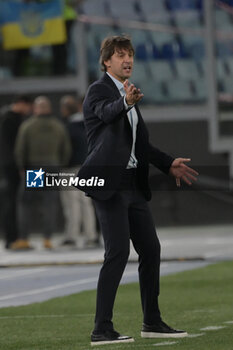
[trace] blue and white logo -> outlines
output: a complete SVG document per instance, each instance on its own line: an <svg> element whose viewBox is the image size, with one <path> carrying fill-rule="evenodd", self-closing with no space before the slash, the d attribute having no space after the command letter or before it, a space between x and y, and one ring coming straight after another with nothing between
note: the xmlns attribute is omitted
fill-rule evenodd
<svg viewBox="0 0 233 350"><path fill-rule="evenodd" d="M41 167L40 170L27 170L26 173L26 187L29 188L39 188L44 187L44 176L45 172L41 170L43 169Z"/></svg>

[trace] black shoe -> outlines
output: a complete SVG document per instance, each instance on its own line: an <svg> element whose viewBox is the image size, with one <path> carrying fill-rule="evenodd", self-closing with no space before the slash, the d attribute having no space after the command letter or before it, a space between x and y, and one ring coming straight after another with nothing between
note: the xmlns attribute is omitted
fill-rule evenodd
<svg viewBox="0 0 233 350"><path fill-rule="evenodd" d="M96 334L92 333L91 336L91 344L92 346L108 344L119 343L123 343L134 342L134 339L131 337L127 336L123 336L121 335L117 332L113 330L108 330L103 333L99 334Z"/></svg>
<svg viewBox="0 0 233 350"><path fill-rule="evenodd" d="M146 338L180 338L185 337L189 334L185 331L181 330L177 330L170 327L165 323L163 321L159 321L157 324L153 325L149 325L143 324L143 325L141 333L141 337Z"/></svg>

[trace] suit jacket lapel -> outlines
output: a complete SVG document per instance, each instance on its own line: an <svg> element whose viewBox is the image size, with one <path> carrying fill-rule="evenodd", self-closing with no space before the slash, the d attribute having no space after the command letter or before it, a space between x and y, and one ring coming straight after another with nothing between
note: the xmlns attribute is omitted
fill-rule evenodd
<svg viewBox="0 0 233 350"><path fill-rule="evenodd" d="M115 94L118 99L121 95L116 85L113 81L109 76L109 75L105 73L101 79L104 83L106 83L114 90L114 94Z"/></svg>
<svg viewBox="0 0 233 350"><path fill-rule="evenodd" d="M139 132L144 134L145 131L147 135L147 130L143 119L141 113L137 104L136 103L135 108L137 112L138 118L138 122L137 133L138 135L138 131Z"/></svg>

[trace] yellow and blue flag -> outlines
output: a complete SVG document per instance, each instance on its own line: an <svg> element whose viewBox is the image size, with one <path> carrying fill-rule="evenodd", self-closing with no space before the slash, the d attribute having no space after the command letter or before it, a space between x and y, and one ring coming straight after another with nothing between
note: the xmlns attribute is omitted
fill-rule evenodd
<svg viewBox="0 0 233 350"><path fill-rule="evenodd" d="M26 3L10 0L6 1L0 2L0 7L3 42L3 48L7 50L14 49L26 48L37 45L60 44L66 42L66 32L63 14L63 2L60 0L49 0L43 3L31 2Z"/></svg>

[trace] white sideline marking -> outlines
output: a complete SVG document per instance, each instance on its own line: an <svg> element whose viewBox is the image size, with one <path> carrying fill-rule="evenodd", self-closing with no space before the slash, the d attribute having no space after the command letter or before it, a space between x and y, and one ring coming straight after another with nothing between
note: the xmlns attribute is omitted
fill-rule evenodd
<svg viewBox="0 0 233 350"><path fill-rule="evenodd" d="M206 331L218 330L221 329L226 328L226 326L209 326L202 328L199 330Z"/></svg>
<svg viewBox="0 0 233 350"><path fill-rule="evenodd" d="M175 341L166 341L168 342L163 342L155 344L152 345L154 346L160 346L173 345L179 343Z"/></svg>
<svg viewBox="0 0 233 350"><path fill-rule="evenodd" d="M76 314L72 315L26 315L8 316L0 316L0 319L26 319L43 318L63 318L68 317L66 318L81 317L87 317L94 316L94 314Z"/></svg>
<svg viewBox="0 0 233 350"><path fill-rule="evenodd" d="M0 316L0 319L22 319L27 318L31 319L36 318L62 318L67 316L63 315L33 315L35 316L31 315L22 315L20 316Z"/></svg>
<svg viewBox="0 0 233 350"><path fill-rule="evenodd" d="M42 268L35 270L36 269L32 269L25 271L21 270L15 273L6 275L7 276L0 276L0 280L10 279L14 279L20 277L21 277L32 274L43 272L47 270L47 268Z"/></svg>
<svg viewBox="0 0 233 350"><path fill-rule="evenodd" d="M198 334L188 334L187 338L188 337L189 338L193 338L200 337L205 335L205 333L200 333Z"/></svg>
<svg viewBox="0 0 233 350"><path fill-rule="evenodd" d="M86 279L84 279L77 281L68 282L63 284L59 284L48 287L41 288L33 290L25 291L23 292L10 294L3 296L0 297L0 301L12 299L22 297L39 294L52 291L59 289L64 289L64 288L76 286L86 284L93 282L97 282L98 278L98 276L95 277ZM127 272L123 275L126 277L126 276L135 275L135 272Z"/></svg>
<svg viewBox="0 0 233 350"><path fill-rule="evenodd" d="M0 301L5 300L17 298L31 295L35 295L43 293L48 292L59 289L64 289L64 288L76 286L84 284L93 282L97 282L97 277L93 277L95 278L90 278L77 281L74 281L62 284L58 284L53 286L47 287L42 288L23 292L19 293L15 293L0 297Z"/></svg>
<svg viewBox="0 0 233 350"><path fill-rule="evenodd" d="M135 347L139 348L143 347L144 348L154 346L150 344L135 344L135 342L133 346L135 349ZM111 344L109 344L110 348L115 350L116 349L122 349L122 345L120 346L113 344L111 347ZM107 349L106 346L100 347L102 346L98 346L98 349ZM88 350L90 349L85 349Z"/></svg>
<svg viewBox="0 0 233 350"><path fill-rule="evenodd" d="M197 309L192 311L194 313L203 313L201 312L206 313L213 313L217 311L213 309Z"/></svg>
<svg viewBox="0 0 233 350"><path fill-rule="evenodd" d="M227 321L223 323L229 324L233 324L233 321Z"/></svg>

